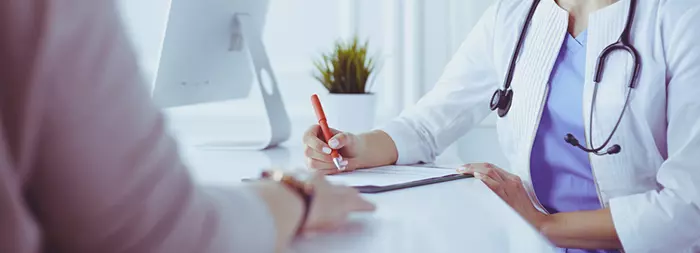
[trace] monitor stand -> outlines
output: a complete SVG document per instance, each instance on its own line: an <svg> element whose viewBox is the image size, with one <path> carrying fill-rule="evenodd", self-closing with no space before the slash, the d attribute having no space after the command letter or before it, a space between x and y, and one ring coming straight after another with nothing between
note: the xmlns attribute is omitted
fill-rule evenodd
<svg viewBox="0 0 700 253"><path fill-rule="evenodd" d="M254 20L250 15L244 13L234 14L232 25L231 51L248 51L253 66L255 79L261 93L266 113L265 115L269 128L269 134L259 141L240 141L230 140L218 142L210 142L200 145L201 148L210 149L232 149L255 150L262 150L274 147L289 139L291 134L291 123L287 113L278 87L278 83L271 66L262 38L262 34Z"/></svg>

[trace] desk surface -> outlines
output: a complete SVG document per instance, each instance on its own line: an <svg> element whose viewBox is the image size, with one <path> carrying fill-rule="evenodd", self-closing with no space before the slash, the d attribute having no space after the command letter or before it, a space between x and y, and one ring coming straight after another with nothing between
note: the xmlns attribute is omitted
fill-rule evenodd
<svg viewBox="0 0 700 253"><path fill-rule="evenodd" d="M365 195L369 200L377 204L378 209L375 213L352 216L350 224L339 231L328 234L307 236L296 241L291 252L432 252L436 253L461 252L550 252L554 249L532 228L482 183L474 179L467 179L457 181L374 195ZM241 179L258 175L260 169L277 166L292 167L304 165L301 146L285 146L265 151L240 151L220 149L216 150L184 145L183 151L191 166L193 174L199 182L206 184L227 184L238 183Z"/></svg>

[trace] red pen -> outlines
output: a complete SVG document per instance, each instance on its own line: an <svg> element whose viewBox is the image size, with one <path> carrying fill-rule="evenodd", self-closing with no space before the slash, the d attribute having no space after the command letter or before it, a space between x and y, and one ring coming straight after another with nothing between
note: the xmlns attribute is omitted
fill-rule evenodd
<svg viewBox="0 0 700 253"><path fill-rule="evenodd" d="M333 136L333 135L327 123L326 117L320 101L317 95L315 94L311 96L312 104L314 108L316 115L318 119L318 123L322 130L325 140L323 141L328 142ZM332 159L333 157L333 162L337 168L341 171L345 170L346 166L342 165L342 158L336 149L332 149L331 154Z"/></svg>

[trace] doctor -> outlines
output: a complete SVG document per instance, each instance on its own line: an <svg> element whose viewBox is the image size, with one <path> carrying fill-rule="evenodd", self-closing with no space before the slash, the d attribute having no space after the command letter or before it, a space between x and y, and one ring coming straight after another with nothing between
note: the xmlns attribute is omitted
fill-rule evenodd
<svg viewBox="0 0 700 253"><path fill-rule="evenodd" d="M498 0L484 15L449 64L435 88L419 101L416 107L404 113L379 130L358 134L339 132L326 144L319 139L319 126L310 127L304 139L308 166L329 173L337 173L328 154L331 148L340 148L349 170L383 165L430 162L447 147L494 111L498 114L498 140L511 165L508 171L491 164L469 164L460 170L473 173L565 252L613 252L623 249L627 252L700 252L700 82L700 1L689 0Z"/></svg>

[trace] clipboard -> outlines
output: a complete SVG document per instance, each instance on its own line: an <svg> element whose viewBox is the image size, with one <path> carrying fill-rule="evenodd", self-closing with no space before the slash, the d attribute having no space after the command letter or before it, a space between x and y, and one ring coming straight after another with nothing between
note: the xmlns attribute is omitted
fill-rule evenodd
<svg viewBox="0 0 700 253"><path fill-rule="evenodd" d="M374 194L411 188L439 183L452 181L469 178L473 178L473 175L461 174L452 174L444 176L429 178L420 180L402 183L383 186L370 185L358 186L352 186L356 189L361 193L368 194Z"/></svg>

